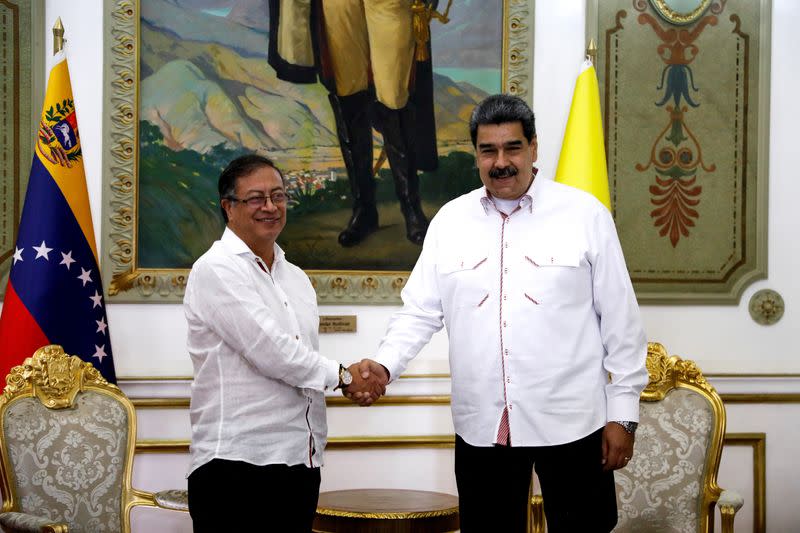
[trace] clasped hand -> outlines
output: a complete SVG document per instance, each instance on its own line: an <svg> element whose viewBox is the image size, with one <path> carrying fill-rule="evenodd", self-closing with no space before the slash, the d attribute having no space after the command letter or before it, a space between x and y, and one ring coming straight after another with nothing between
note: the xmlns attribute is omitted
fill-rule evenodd
<svg viewBox="0 0 800 533"><path fill-rule="evenodd" d="M389 380L389 376L385 368L380 364L370 359L362 359L361 362L352 364L348 369L353 378L351 384L342 391L345 396L361 406L369 406L381 396L385 394L387 384Z"/></svg>

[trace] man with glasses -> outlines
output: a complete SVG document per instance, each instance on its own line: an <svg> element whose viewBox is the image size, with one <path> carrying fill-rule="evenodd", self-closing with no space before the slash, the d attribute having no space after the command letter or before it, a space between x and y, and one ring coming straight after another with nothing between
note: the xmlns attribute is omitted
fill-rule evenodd
<svg viewBox="0 0 800 533"><path fill-rule="evenodd" d="M315 293L304 271L287 261L276 241L286 223L287 199L282 174L269 159L253 154L233 160L219 177L220 208L227 226L221 238L194 264L187 284L184 307L188 323L188 348L194 367L190 413L192 428L191 461L188 478L190 511L196 531L309 531L315 514L327 431L324 391L330 389L360 391L360 404L369 405L385 391L378 381L384 370L376 365L370 368L372 376L367 381L351 366L352 373L341 364L320 355L317 335L319 318ZM221 509L237 509L231 513L221 513Z"/></svg>

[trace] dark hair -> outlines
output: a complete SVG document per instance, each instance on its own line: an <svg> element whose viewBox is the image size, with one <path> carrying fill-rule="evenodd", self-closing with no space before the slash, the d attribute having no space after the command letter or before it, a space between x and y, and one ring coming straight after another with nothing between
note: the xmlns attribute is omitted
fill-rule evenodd
<svg viewBox="0 0 800 533"><path fill-rule="evenodd" d="M226 225L228 222L228 218L221 200L234 197L235 192L236 183L239 178L244 177L263 167L270 167L276 170L280 176L285 187L285 180L282 173L272 160L266 157L255 154L248 154L239 157L231 161L222 172L219 177L218 186L221 213Z"/></svg>
<svg viewBox="0 0 800 533"><path fill-rule="evenodd" d="M497 125L507 123L520 122L526 139L530 143L536 135L534 114L530 107L519 97L506 94L497 94L488 97L481 101L474 109L471 115L469 124L472 143L476 148L478 126L490 124Z"/></svg>

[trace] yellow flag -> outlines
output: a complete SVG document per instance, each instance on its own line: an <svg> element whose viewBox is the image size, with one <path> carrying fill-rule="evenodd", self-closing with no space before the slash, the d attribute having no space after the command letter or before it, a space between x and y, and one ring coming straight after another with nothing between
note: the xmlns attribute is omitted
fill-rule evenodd
<svg viewBox="0 0 800 533"><path fill-rule="evenodd" d="M591 62L586 60L576 83L556 174L555 181L576 187L592 194L610 210L610 199L601 115L598 83L595 70Z"/></svg>

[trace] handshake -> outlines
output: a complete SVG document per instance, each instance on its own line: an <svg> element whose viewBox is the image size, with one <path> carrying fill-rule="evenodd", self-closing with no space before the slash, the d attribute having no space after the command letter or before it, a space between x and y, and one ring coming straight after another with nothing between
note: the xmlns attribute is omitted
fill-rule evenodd
<svg viewBox="0 0 800 533"><path fill-rule="evenodd" d="M342 388L343 395L361 406L368 406L385 394L386 388L390 377L386 368L382 365L371 359L363 359L358 363L351 364L348 370L352 376L352 382L346 387Z"/></svg>

